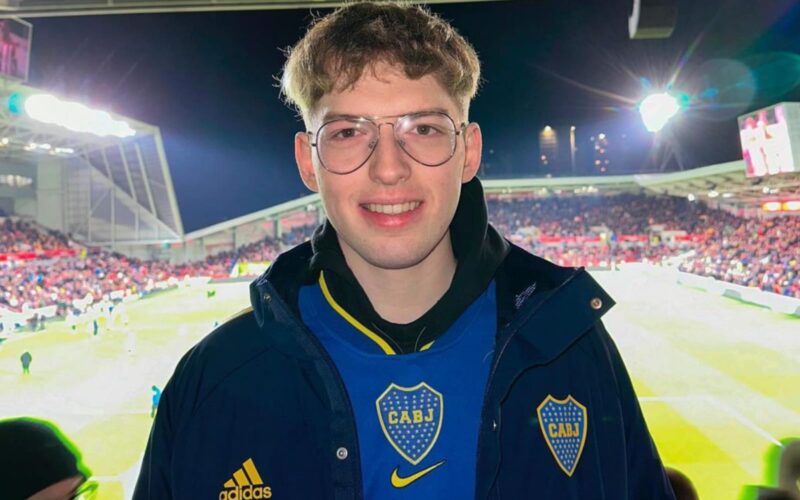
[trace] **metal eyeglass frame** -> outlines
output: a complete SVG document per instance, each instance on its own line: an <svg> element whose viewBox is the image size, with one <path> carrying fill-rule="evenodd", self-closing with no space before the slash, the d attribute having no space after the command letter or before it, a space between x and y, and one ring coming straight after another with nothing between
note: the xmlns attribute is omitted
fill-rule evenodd
<svg viewBox="0 0 800 500"><path fill-rule="evenodd" d="M306 131L306 134L315 139L309 145L316 149L318 159L325 170L336 175L347 175L354 172L367 163L377 148L380 138L380 126L387 124L391 125L395 142L403 152L415 161L427 167L438 167L449 161L455 154L457 146L457 138L462 135L468 125L466 121L457 126L454 120L446 113L438 111L421 111L400 115L390 115L371 118L360 116L335 118L325 122L318 128L316 132ZM368 122L374 125L378 131L377 138L371 146L369 153L361 163L352 169L345 172L338 172L330 170L325 164L320 153L318 145L320 132L327 124L344 120L348 120L356 122ZM456 138L451 153L444 161L433 164L428 164L420 161L405 149L403 141L399 140L395 134L396 132L395 124L401 120L415 117L422 115L440 115L445 117L452 123ZM394 122L377 122L387 118L397 118Z"/></svg>

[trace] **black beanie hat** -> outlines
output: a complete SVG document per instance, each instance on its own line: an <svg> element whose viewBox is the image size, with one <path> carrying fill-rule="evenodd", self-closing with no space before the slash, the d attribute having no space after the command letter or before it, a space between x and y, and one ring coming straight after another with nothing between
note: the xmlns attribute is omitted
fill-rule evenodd
<svg viewBox="0 0 800 500"><path fill-rule="evenodd" d="M47 487L70 477L79 476L88 477L88 471L83 470L79 462L80 456L69 448L74 448L53 425L46 422L25 418L0 421L0 497L9 500L23 500Z"/></svg>

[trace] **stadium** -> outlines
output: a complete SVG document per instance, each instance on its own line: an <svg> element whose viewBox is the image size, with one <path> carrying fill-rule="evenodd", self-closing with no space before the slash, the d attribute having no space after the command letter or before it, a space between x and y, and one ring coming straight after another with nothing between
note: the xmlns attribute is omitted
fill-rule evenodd
<svg viewBox="0 0 800 500"><path fill-rule="evenodd" d="M0 114L0 414L5 417L30 415L55 422L77 446L100 486L98 499L130 498L152 423L152 387L163 388L184 352L249 303L248 286L282 252L309 238L325 216L318 194L308 195L197 230L185 232L159 126L108 113L105 131L77 130L36 117L27 105L48 92L4 78ZM747 152L741 160L670 173L500 179L483 180L491 223L510 241L561 266L587 267L618 304L603 318L625 360L651 432L665 464L687 474L703 499L751 498L755 485L775 484L775 458L786 441L800 436L800 252L800 173L793 171L754 176ZM19 361L25 352L33 356L26 374Z"/></svg>

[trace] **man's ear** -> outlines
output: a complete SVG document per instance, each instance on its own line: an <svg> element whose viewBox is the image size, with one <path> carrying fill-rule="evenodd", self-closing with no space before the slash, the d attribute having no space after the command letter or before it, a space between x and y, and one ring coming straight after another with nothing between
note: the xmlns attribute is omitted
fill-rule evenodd
<svg viewBox="0 0 800 500"><path fill-rule="evenodd" d="M482 154L482 136L480 128L477 123L469 123L464 130L465 152L465 159L464 168L462 174L462 183L466 183L473 179L479 170Z"/></svg>
<svg viewBox="0 0 800 500"><path fill-rule="evenodd" d="M295 158L300 176L305 186L313 192L319 192L319 186L317 181L313 163L313 153L310 141L310 136L305 132L297 132L295 136L294 146L295 152Z"/></svg>

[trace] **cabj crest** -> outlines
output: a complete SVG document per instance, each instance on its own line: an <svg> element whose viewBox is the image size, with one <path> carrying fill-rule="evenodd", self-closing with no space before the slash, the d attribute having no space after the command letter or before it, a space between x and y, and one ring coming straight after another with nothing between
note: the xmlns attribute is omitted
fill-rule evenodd
<svg viewBox="0 0 800 500"><path fill-rule="evenodd" d="M558 465L570 478L573 474L582 454L587 434L587 409L570 395L565 400L558 400L549 394L537 409L538 419L543 436Z"/></svg>
<svg viewBox="0 0 800 500"><path fill-rule="evenodd" d="M443 411L443 395L423 382L413 387L401 387L392 383L376 401L376 406L379 420L385 436L390 443L401 456L415 466L421 462L434 446L441 430Z"/></svg>

